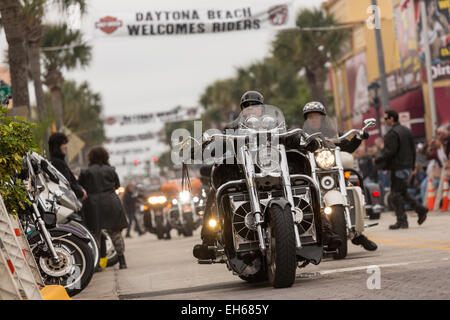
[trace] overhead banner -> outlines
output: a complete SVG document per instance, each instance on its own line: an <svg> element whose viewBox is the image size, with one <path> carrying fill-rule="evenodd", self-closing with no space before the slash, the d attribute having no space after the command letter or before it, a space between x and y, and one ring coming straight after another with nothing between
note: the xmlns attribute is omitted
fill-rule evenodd
<svg viewBox="0 0 450 320"><path fill-rule="evenodd" d="M156 133L152 132L143 133L143 134L130 135L126 135L114 137L108 137L104 140L106 144L113 143L124 143L140 141L148 140L159 139L164 135L164 131L160 130L162 131Z"/></svg>
<svg viewBox="0 0 450 320"><path fill-rule="evenodd" d="M97 14L94 21L94 35L108 37L142 37L176 35L185 35L257 30L262 29L282 29L295 27L295 16L292 3L264 6L260 4L233 6L221 9L215 8L167 9L155 9L143 10L125 13L111 13Z"/></svg>
<svg viewBox="0 0 450 320"><path fill-rule="evenodd" d="M120 115L108 117L104 120L107 125L129 125L151 123L149 122L157 121L166 123L167 122L172 122L192 120L198 119L200 116L200 110L197 108L187 108L183 109L176 109L164 112L160 112L144 114L124 115Z"/></svg>

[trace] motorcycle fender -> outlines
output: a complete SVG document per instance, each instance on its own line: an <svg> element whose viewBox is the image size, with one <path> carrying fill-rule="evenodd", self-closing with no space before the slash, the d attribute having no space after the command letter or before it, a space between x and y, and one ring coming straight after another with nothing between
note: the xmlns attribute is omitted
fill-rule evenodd
<svg viewBox="0 0 450 320"><path fill-rule="evenodd" d="M69 232L73 234L75 236L87 243L89 243L91 240L84 232L70 225L64 224L59 224L54 228L50 229L49 232L52 233L52 231L56 231Z"/></svg>
<svg viewBox="0 0 450 320"><path fill-rule="evenodd" d="M326 192L323 198L325 206L344 205L344 200L343 196L339 191L335 190L331 190L331 191Z"/></svg>
<svg viewBox="0 0 450 320"><path fill-rule="evenodd" d="M354 167L354 159L351 153L341 151L341 157L342 165L344 169L353 169Z"/></svg>
<svg viewBox="0 0 450 320"><path fill-rule="evenodd" d="M347 188L347 192L352 192L353 194L355 213L355 231L358 232L363 232L364 230L364 220L366 215L365 200L362 190L360 187L355 186L353 187L349 187Z"/></svg>
<svg viewBox="0 0 450 320"><path fill-rule="evenodd" d="M283 210L286 206L290 206L290 202L283 198L272 198L267 204L265 211L268 211L266 210L274 205L277 205L281 207Z"/></svg>

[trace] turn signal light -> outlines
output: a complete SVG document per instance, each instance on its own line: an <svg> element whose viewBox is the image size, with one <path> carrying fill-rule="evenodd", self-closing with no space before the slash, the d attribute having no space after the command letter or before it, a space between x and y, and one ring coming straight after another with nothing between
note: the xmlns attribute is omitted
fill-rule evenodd
<svg viewBox="0 0 450 320"><path fill-rule="evenodd" d="M351 174L351 172L349 171L345 171L344 174L345 178L348 179L350 178Z"/></svg>

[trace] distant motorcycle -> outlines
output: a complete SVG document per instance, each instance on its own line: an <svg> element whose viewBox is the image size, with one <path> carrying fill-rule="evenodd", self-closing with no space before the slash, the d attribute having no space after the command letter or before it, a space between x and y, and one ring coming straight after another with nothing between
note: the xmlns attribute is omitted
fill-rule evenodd
<svg viewBox="0 0 450 320"><path fill-rule="evenodd" d="M168 199L164 194L160 193L153 193L147 198L147 202L144 206L144 224L147 230L151 233L156 234L158 239L171 239L170 233L171 227L165 209L168 203Z"/></svg>
<svg viewBox="0 0 450 320"><path fill-rule="evenodd" d="M192 196L190 192L186 190L180 192L176 198L172 199L172 205L168 211L168 219L171 227L177 230L179 235L183 235L189 237L193 235L193 231L200 225L199 221L201 221L201 216L198 211L198 205L201 199L197 196Z"/></svg>

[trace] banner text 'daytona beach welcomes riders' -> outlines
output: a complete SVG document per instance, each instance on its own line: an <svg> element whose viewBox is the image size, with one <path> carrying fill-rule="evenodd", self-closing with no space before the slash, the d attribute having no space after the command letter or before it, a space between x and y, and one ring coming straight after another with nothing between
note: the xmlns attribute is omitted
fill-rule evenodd
<svg viewBox="0 0 450 320"><path fill-rule="evenodd" d="M235 31L244 31L274 28L279 29L292 28L296 26L291 3L287 4L272 5L264 7L260 5L256 6L245 6L222 9L180 9L137 11L133 13L102 14L97 16L94 23L95 33L98 36L127 36L131 37L144 36L173 35L182 35L212 33L219 33Z"/></svg>

